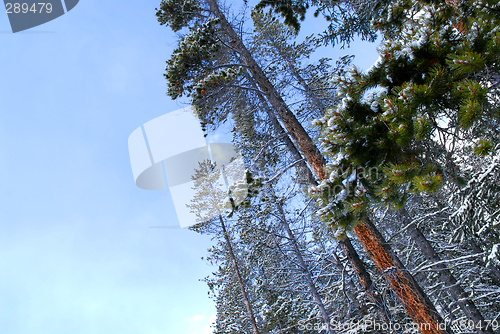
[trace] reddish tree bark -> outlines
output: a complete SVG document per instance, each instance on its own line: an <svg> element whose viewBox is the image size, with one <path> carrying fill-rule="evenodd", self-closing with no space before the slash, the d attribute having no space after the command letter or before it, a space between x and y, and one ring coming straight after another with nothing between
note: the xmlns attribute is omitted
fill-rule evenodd
<svg viewBox="0 0 500 334"><path fill-rule="evenodd" d="M375 264L399 298L406 310L423 334L440 334L449 333L446 328L439 327L444 323L433 305L391 249L375 226L368 220L355 226L353 230L359 240ZM325 160L319 150L301 124L289 108L253 57L218 6L217 0L207 0L211 11L220 21L220 25L245 64L248 68L253 78L265 96L278 118L283 124L299 151L305 158L316 177L320 180L326 179L327 175L324 169Z"/></svg>

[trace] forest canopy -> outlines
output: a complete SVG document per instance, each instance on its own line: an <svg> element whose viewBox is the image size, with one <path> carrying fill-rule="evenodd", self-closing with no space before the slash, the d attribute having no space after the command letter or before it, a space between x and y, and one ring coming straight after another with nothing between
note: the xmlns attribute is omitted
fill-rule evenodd
<svg viewBox="0 0 500 334"><path fill-rule="evenodd" d="M235 146L242 152L247 168L248 197L243 204L193 227L195 231L212 235L215 242L206 259L219 268L205 280L218 309L213 333L361 333L374 331L374 324L385 324L375 332L400 333L493 333L500 331L500 143L499 139L500 37L500 3L492 0L392 1L263 0L254 8L212 0L162 0L156 14L159 23L178 33L178 45L166 63L167 94L174 99L186 97L195 108L205 132L229 125ZM360 71L350 57L309 61L321 44L336 48L358 39L374 42L379 36L378 59L368 71ZM298 41L297 34L309 9L317 16L309 21L327 19L328 29ZM204 192L198 198L206 197L211 184L197 184ZM199 169L206 173L215 168L206 161ZM205 205L189 203L189 207L201 211ZM340 329L333 324L356 324Z"/></svg>

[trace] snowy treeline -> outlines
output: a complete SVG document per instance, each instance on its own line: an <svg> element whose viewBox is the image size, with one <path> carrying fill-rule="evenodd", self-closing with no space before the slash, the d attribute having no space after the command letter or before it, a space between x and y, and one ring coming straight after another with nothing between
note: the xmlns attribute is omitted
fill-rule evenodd
<svg viewBox="0 0 500 334"><path fill-rule="evenodd" d="M221 126L229 127L245 161L249 191L245 202L206 221L203 217L225 194L210 192L220 175L208 161L197 171L207 177L196 183L198 195L189 206L201 221L192 230L214 236L214 247L208 250L207 260L215 269L205 280L218 311L213 333L500 333L500 168L499 103L500 6L498 1L362 1L262 1L259 10L213 0L163 0L157 13L158 20L179 34L179 45L167 62L168 94L173 98L189 96L207 133ZM371 40L378 34L383 37L379 60L364 74L351 65L352 58L309 60L321 42L347 42L357 34ZM302 42L295 39L298 20L312 6L332 23L320 38L309 36ZM280 16L266 10L269 5L292 26L284 25Z"/></svg>

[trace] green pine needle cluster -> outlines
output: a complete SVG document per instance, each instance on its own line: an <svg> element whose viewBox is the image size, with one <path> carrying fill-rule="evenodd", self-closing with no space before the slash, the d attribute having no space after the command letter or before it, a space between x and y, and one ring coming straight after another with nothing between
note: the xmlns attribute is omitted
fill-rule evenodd
<svg viewBox="0 0 500 334"><path fill-rule="evenodd" d="M381 171L377 177L365 178L360 182L351 182L354 188L339 204L336 193L330 193L327 200L324 194L318 197L324 219L335 218L341 228L355 224L362 216L367 203L376 203L380 201L402 207L410 193L421 192L429 193L438 191L444 182L458 180L457 170L448 171L451 162L442 159L447 147L437 141L439 134L464 133L480 135L480 127L491 119L498 119L498 110L491 104L487 76L500 71L498 57L500 53L500 13L497 1L461 1L459 7L452 7L445 2L400 0L388 6L386 11L373 25L387 36L379 47L380 58L366 74L353 67L347 74L334 78L343 101L313 123L321 130L320 142L322 149L330 160L336 161L336 168L356 170L362 168L378 167ZM479 155L487 155L491 150L493 144L481 140L474 151ZM339 182L346 181L353 176L347 175Z"/></svg>

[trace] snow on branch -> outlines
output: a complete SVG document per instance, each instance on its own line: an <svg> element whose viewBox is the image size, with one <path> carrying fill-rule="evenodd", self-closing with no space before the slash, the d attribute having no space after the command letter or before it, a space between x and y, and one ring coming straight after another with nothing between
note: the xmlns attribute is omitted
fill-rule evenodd
<svg viewBox="0 0 500 334"><path fill-rule="evenodd" d="M269 145L275 141L280 139L288 135L288 132L284 132L278 136L273 138L266 143L261 149L258 153L253 162L249 168L250 169L255 165L260 158L261 156L269 146Z"/></svg>
<svg viewBox="0 0 500 334"><path fill-rule="evenodd" d="M265 184L269 184L275 181L281 177L285 172L299 163L305 161L306 159L304 158L302 159L300 159L294 162L288 166L286 168L269 180L263 183Z"/></svg>
<svg viewBox="0 0 500 334"><path fill-rule="evenodd" d="M428 265L415 268L413 271L413 272L422 271L430 268L437 265L444 264L448 263L462 260L470 258L479 257L486 254L486 252L482 252L482 253L473 254L448 260L449 259L445 260L438 261Z"/></svg>

